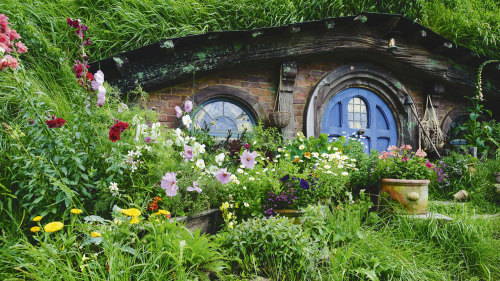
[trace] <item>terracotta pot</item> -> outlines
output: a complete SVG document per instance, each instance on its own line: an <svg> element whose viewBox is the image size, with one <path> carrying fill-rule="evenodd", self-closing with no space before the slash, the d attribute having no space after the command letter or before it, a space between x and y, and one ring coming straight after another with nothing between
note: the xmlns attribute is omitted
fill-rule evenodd
<svg viewBox="0 0 500 281"><path fill-rule="evenodd" d="M463 201L467 200L469 196L467 191L464 190L460 190L460 191L453 195L454 199L458 201Z"/></svg>
<svg viewBox="0 0 500 281"><path fill-rule="evenodd" d="M281 216L293 219L295 224L300 224L301 222L300 218L302 217L305 212L305 211L290 209L277 209L276 212Z"/></svg>
<svg viewBox="0 0 500 281"><path fill-rule="evenodd" d="M496 183L500 183L500 172L495 172L494 175Z"/></svg>
<svg viewBox="0 0 500 281"><path fill-rule="evenodd" d="M468 169L473 175L476 171L476 167L475 169L474 163L469 163L468 165L467 163Z"/></svg>
<svg viewBox="0 0 500 281"><path fill-rule="evenodd" d="M396 202L400 204L411 214L426 214L428 211L428 186L431 180L411 180L393 179L383 178L381 181L382 185L379 203L381 207L389 205L392 202Z"/></svg>

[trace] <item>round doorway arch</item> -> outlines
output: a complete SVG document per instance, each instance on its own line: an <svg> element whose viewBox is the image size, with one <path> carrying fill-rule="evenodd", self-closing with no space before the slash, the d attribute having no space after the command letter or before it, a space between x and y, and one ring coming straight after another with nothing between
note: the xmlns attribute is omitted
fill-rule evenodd
<svg viewBox="0 0 500 281"><path fill-rule="evenodd" d="M393 77L383 68L367 64L349 64L337 68L332 71L318 83L309 97L305 117L304 128L307 136L318 136L322 133L323 117L329 104L331 109L330 101L337 95L347 89L363 89L372 93L383 102L394 118L394 129L396 145L407 144L414 144L413 137L415 135L415 121L408 107L403 105L405 98L409 95L409 91L398 80ZM340 116L337 118L348 118L349 116ZM343 106L348 107L348 103Z"/></svg>

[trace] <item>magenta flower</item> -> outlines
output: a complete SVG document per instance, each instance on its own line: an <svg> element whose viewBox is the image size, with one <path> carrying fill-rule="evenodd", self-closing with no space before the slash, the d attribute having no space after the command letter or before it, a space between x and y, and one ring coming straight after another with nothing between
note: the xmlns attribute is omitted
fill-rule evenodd
<svg viewBox="0 0 500 281"><path fill-rule="evenodd" d="M434 166L431 162L427 161L426 166L427 167L430 169L434 167Z"/></svg>
<svg viewBox="0 0 500 281"><path fill-rule="evenodd" d="M195 182L194 180L193 185L195 187L187 187L187 191L195 191L199 193L203 192L202 191L201 187L200 189L196 180Z"/></svg>
<svg viewBox="0 0 500 281"><path fill-rule="evenodd" d="M192 111L193 105L191 101L189 100L188 99L185 103L184 108L187 113L190 113Z"/></svg>
<svg viewBox="0 0 500 281"><path fill-rule="evenodd" d="M221 184L225 184L229 183L231 179L230 178L231 174L227 172L227 168L223 168L225 169L219 169L215 174L216 178Z"/></svg>
<svg viewBox="0 0 500 281"><path fill-rule="evenodd" d="M182 116L182 110L179 106L175 106L175 109L177 118L181 118Z"/></svg>
<svg viewBox="0 0 500 281"><path fill-rule="evenodd" d="M176 195L179 187L176 184L177 181L175 173L167 172L163 177L161 183L161 188L164 189L165 189L166 195L172 197Z"/></svg>
<svg viewBox="0 0 500 281"><path fill-rule="evenodd" d="M194 155L193 153L193 149L189 146L188 145L184 145L184 155L183 155L185 159L189 160L193 159Z"/></svg>
<svg viewBox="0 0 500 281"><path fill-rule="evenodd" d="M246 167L244 168L253 169L256 163L255 159L257 156L257 152L253 151L255 152L250 153L249 151L245 150L244 151L240 157L241 163Z"/></svg>

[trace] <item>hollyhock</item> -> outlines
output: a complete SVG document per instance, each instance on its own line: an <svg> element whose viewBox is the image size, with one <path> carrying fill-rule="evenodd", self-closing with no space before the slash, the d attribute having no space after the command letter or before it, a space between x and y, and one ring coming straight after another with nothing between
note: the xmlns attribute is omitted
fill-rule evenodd
<svg viewBox="0 0 500 281"><path fill-rule="evenodd" d="M215 174L216 178L221 184L225 184L229 183L231 179L230 180L231 174L227 172L227 168L223 168L225 169L219 169Z"/></svg>
<svg viewBox="0 0 500 281"><path fill-rule="evenodd" d="M1 29L5 30L7 29L9 24L11 24L8 21L9 18L4 14L0 14L0 25Z"/></svg>
<svg viewBox="0 0 500 281"><path fill-rule="evenodd" d="M184 110L188 113L192 112L193 105L191 101L189 100L188 99L185 103L184 108Z"/></svg>
<svg viewBox="0 0 500 281"><path fill-rule="evenodd" d="M193 150L190 146L186 145L184 145L184 152L183 157L188 160L189 160L193 159L194 155Z"/></svg>
<svg viewBox="0 0 500 281"><path fill-rule="evenodd" d="M51 128L62 127L65 123L66 121L62 118L55 118L55 116L52 116L54 117L50 120L46 120L46 123L49 128Z"/></svg>
<svg viewBox="0 0 500 281"><path fill-rule="evenodd" d="M254 152L256 151L250 153L249 151L245 150L244 151L240 157L241 162L243 166L248 169L254 169L254 167L256 163L255 159L257 156L257 152Z"/></svg>
<svg viewBox="0 0 500 281"><path fill-rule="evenodd" d="M195 191L199 193L203 192L202 191L202 190L203 189L199 188L198 183L197 181L194 181L193 184L194 187L189 186L188 188L187 186L187 191Z"/></svg>
<svg viewBox="0 0 500 281"><path fill-rule="evenodd" d="M175 106L175 109L177 118L181 118L182 116L182 110L179 106Z"/></svg>
<svg viewBox="0 0 500 281"><path fill-rule="evenodd" d="M104 104L106 95L106 89L102 86L101 85L98 89L97 100L97 105L100 107Z"/></svg>
<svg viewBox="0 0 500 281"><path fill-rule="evenodd" d="M113 142L120 140L120 133L129 128L129 124L125 122L118 121L110 128L109 135L109 139Z"/></svg>
<svg viewBox="0 0 500 281"><path fill-rule="evenodd" d="M4 57L3 66L6 67L8 66L9 67L12 69L18 68L19 64L16 58L15 58L10 55L5 55Z"/></svg>
<svg viewBox="0 0 500 281"><path fill-rule="evenodd" d="M81 63L77 62L77 64L75 64L73 69L76 75L76 78L81 78L84 71L84 67Z"/></svg>
<svg viewBox="0 0 500 281"><path fill-rule="evenodd" d="M28 48L20 41L19 41L14 45L18 48L17 51L19 53L23 53L27 52Z"/></svg>
<svg viewBox="0 0 500 281"><path fill-rule="evenodd" d="M103 85L104 81L104 73L100 70L98 70L94 75L94 81L92 81L92 89L95 91L99 90L99 87Z"/></svg>
<svg viewBox="0 0 500 281"><path fill-rule="evenodd" d="M163 177L161 183L161 188L166 190L165 191L167 196L172 197L176 195L179 187L176 184L177 180L176 178L176 174L171 172L167 172Z"/></svg>

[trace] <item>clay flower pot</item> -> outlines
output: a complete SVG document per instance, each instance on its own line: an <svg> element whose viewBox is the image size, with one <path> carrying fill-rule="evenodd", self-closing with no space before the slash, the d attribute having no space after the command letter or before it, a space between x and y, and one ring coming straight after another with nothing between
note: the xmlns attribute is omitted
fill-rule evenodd
<svg viewBox="0 0 500 281"><path fill-rule="evenodd" d="M379 206L390 205L391 202L395 202L403 206L407 210L409 214L426 214L428 211L428 186L431 180L407 180L383 178L381 180L382 185Z"/></svg>

